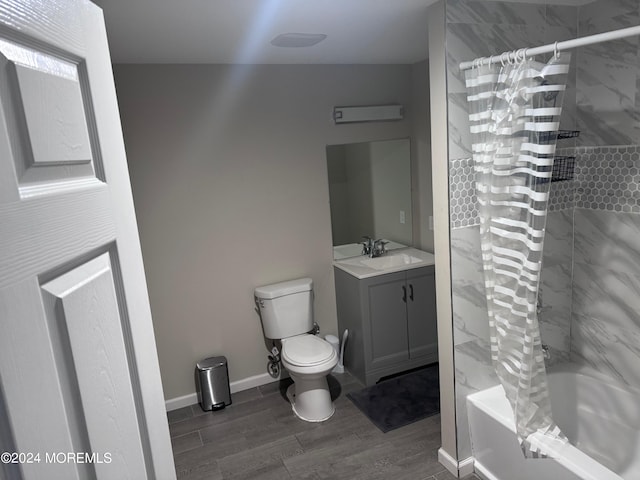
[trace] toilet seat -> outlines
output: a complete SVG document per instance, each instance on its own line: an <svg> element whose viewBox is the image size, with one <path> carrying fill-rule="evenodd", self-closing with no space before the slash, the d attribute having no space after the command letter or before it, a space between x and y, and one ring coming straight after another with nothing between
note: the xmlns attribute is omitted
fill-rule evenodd
<svg viewBox="0 0 640 480"><path fill-rule="evenodd" d="M292 366L305 367L317 366L331 361L337 356L334 348L326 341L314 335L305 334L282 340L282 357L283 361Z"/></svg>
<svg viewBox="0 0 640 480"><path fill-rule="evenodd" d="M287 397L296 416L303 420L313 422L321 422L330 418L335 411L328 385L327 376L338 362L338 356L334 348L327 342L319 337L309 334L304 334L282 339L282 350L281 359L283 367L288 371L294 383L287 390Z"/></svg>

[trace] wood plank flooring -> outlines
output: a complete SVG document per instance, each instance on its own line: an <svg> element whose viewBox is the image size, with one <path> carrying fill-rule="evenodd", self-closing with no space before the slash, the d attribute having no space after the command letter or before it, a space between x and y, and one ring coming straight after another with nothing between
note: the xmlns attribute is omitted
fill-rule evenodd
<svg viewBox="0 0 640 480"><path fill-rule="evenodd" d="M167 413L178 479L185 480L268 480L272 479L317 480L367 480L382 479L405 480L450 480L455 478L437 461L437 451L440 445L440 417L436 415L384 434L361 413L346 396L349 391L361 389L362 385L347 373L329 376L329 381L336 408L334 416L326 422L318 423L304 422L295 417L285 396L286 389L290 383L289 379L234 394L230 406L218 412L203 412L197 404Z"/></svg>

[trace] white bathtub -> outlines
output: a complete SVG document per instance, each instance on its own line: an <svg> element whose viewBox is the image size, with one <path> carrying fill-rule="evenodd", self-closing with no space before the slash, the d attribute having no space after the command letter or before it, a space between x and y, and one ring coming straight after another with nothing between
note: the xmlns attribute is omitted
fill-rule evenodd
<svg viewBox="0 0 640 480"><path fill-rule="evenodd" d="M524 459L516 438L512 412L501 385L467 396L468 415L475 471L486 480L578 480L640 480L640 391L622 387L591 370L571 365L567 365L549 372L548 377L553 418L572 443L564 448L556 459Z"/></svg>

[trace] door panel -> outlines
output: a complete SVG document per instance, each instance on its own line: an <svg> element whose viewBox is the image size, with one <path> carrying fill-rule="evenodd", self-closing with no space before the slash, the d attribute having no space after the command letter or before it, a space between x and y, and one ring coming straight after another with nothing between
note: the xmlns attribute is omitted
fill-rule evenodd
<svg viewBox="0 0 640 480"><path fill-rule="evenodd" d="M413 359L428 355L433 355L437 350L437 328L435 294L435 272L428 274L414 277L408 272L407 282L410 294L409 300L407 304L408 314L408 330L409 356Z"/></svg>
<svg viewBox="0 0 640 480"><path fill-rule="evenodd" d="M86 0L53 0L49 1L0 2L0 323L0 450L41 455L38 463L0 464L0 478L51 479L111 479L176 478L174 468L134 210L101 9ZM68 461L68 457L49 457L70 453L91 461Z"/></svg>
<svg viewBox="0 0 640 480"><path fill-rule="evenodd" d="M406 304L403 299L405 283L403 278L405 274L401 274L399 280L380 281L369 286L369 310L371 341L371 368L376 368L394 364L408 359L407 342L406 309Z"/></svg>
<svg viewBox="0 0 640 480"><path fill-rule="evenodd" d="M47 68L40 68L36 61L26 66L12 62L20 100L21 112L24 116L29 141L31 166L87 164L92 160L87 126L77 70L76 66L49 55L40 55Z"/></svg>

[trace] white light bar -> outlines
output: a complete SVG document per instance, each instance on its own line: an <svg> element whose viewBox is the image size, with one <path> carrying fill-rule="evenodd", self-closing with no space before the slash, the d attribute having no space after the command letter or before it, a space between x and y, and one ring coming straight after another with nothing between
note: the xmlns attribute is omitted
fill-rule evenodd
<svg viewBox="0 0 640 480"><path fill-rule="evenodd" d="M336 124L348 123L381 121L402 120L404 113L404 107L401 105L388 105L384 106L373 106L351 107L334 107L333 117Z"/></svg>

